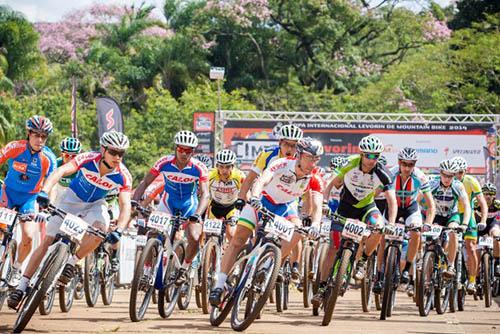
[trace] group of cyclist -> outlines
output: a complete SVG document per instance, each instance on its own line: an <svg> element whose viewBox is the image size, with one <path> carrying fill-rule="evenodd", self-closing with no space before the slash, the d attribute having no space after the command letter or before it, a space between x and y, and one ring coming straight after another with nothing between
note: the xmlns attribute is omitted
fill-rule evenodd
<svg viewBox="0 0 500 334"><path fill-rule="evenodd" d="M262 208L287 219L297 226L308 225L308 236L295 232L292 239L281 243L282 259L292 258L293 276L299 276L301 241L305 238L318 238L325 208L342 219L355 219L377 228L364 241L357 256L354 278L359 281L365 277L365 261L378 249L384 247L383 226L401 221L409 228L409 243L402 267L401 282L407 285L408 294L412 294L414 281L410 270L415 264L421 245L421 231L434 224L455 228L463 227L469 276L467 290L471 294L475 293L478 259L476 247L478 235L500 236L500 203L496 198L496 187L489 182L481 186L475 177L467 174L467 162L460 156L440 162L438 176L430 177L417 167L418 155L414 148L407 147L398 152L398 164L389 169L383 156L384 144L372 134L361 139L358 153L347 157L339 156L332 158L329 174L317 166L324 152L322 143L316 139L305 137L301 129L290 123L279 128L279 145L262 150L246 175L237 168L236 153L225 148L215 154L215 165L212 169L194 156L199 141L192 131L181 130L174 136L175 152L158 159L136 188L132 190L132 177L122 160L130 145L127 135L112 130L101 135L99 151L83 152L79 139L68 137L62 141L60 147L62 156L58 160L45 144L53 129L49 118L35 115L26 121L27 139L8 143L0 152L0 164L8 161L8 170L1 192L0 206L16 209L21 215L22 238L9 280L12 291L7 300L9 308L17 309L35 272L59 230L63 218L56 215L48 217L45 237L31 256L23 273L20 268L30 252L36 229L34 222L38 211L51 205L78 216L94 227L108 233L106 241L116 244L129 225L134 206L148 206L156 196L159 200L156 210L172 215L179 215L187 221L182 228L187 241L186 254L176 278L176 285L186 281L188 270L198 253L203 234L203 218L222 219L233 223L228 228L228 240L209 300L215 308L221 304L228 275L242 249L251 241L260 220ZM87 233L76 252L66 263L59 278L60 284L67 284L75 274L77 263L99 246L101 239ZM319 288L312 300L313 305L320 306L324 301L326 283L338 245L339 225L332 222L328 255L322 265ZM450 278L455 276L454 262L458 245L456 230L449 230L447 251L449 264L443 274ZM117 193L119 211L115 229L109 231L110 219L106 197L110 192ZM384 251L378 251L378 272L373 292L382 292ZM500 276L500 249L498 239L494 242L495 274ZM146 190L161 175L162 182L148 198L144 197Z"/></svg>

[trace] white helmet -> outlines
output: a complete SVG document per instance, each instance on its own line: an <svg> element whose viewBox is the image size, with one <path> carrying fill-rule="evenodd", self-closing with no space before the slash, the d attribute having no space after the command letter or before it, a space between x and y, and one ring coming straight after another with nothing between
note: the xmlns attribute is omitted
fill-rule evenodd
<svg viewBox="0 0 500 334"><path fill-rule="evenodd" d="M466 171L468 168L468 164L464 157L458 156L453 158L452 157L451 161L456 164L459 171Z"/></svg>
<svg viewBox="0 0 500 334"><path fill-rule="evenodd" d="M417 161L418 159L417 152L414 148L406 147L405 146L398 154L398 159L400 160Z"/></svg>
<svg viewBox="0 0 500 334"><path fill-rule="evenodd" d="M184 130L177 132L174 137L174 141L175 145L180 145L195 148L198 146L198 139L194 133L190 131Z"/></svg>
<svg viewBox="0 0 500 334"><path fill-rule="evenodd" d="M209 156L205 154L198 154L193 157L198 160L204 164L207 168L211 168L212 166L212 158Z"/></svg>
<svg viewBox="0 0 500 334"><path fill-rule="evenodd" d="M288 124L282 126L279 131L279 139L284 139L288 140L297 141L301 140L303 136L303 131L298 127L292 124Z"/></svg>
<svg viewBox="0 0 500 334"><path fill-rule="evenodd" d="M112 130L104 133L100 139L100 145L107 148L110 148L118 150L123 151L129 148L129 140L127 136L121 132L118 132L114 130Z"/></svg>
<svg viewBox="0 0 500 334"><path fill-rule="evenodd" d="M459 171L459 167L452 159L442 160L439 166L440 170L444 172L447 172L453 174L457 173Z"/></svg>
<svg viewBox="0 0 500 334"><path fill-rule="evenodd" d="M225 150L219 151L216 155L216 159L215 159L217 164L235 164L236 160L236 155L233 151L226 149Z"/></svg>
<svg viewBox="0 0 500 334"><path fill-rule="evenodd" d="M371 135L370 135L361 139L358 146L361 152L366 153L372 153L379 154L383 152L384 151L384 147L382 143L378 137Z"/></svg>

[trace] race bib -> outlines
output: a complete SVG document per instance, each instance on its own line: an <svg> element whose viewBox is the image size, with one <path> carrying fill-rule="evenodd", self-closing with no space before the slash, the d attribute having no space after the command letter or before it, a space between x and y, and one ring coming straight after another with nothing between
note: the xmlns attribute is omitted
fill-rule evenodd
<svg viewBox="0 0 500 334"><path fill-rule="evenodd" d="M485 247L489 248L493 248L493 237L484 235L486 236L481 236L479 237L478 246L482 248Z"/></svg>
<svg viewBox="0 0 500 334"><path fill-rule="evenodd" d="M443 228L442 226L434 224L432 226L430 231L424 232L423 231L422 236L426 237L430 237L433 239L437 239L440 235Z"/></svg>
<svg viewBox="0 0 500 334"><path fill-rule="evenodd" d="M166 232L170 234L172 226L171 215L168 214L160 211L154 211L150 216L148 220L147 225L148 227L153 228L161 232Z"/></svg>
<svg viewBox="0 0 500 334"><path fill-rule="evenodd" d="M147 241L147 236L145 235L137 235L136 238L136 246L140 246L144 247L146 245Z"/></svg>
<svg viewBox="0 0 500 334"><path fill-rule="evenodd" d="M366 228L366 224L354 219L346 219L343 230L342 231L342 237L356 241L361 241L365 233Z"/></svg>
<svg viewBox="0 0 500 334"><path fill-rule="evenodd" d="M287 241L291 241L295 228L294 224L284 218L279 216L275 216L274 220L267 223L265 228L265 232L270 233L282 239Z"/></svg>
<svg viewBox="0 0 500 334"><path fill-rule="evenodd" d="M65 217L60 227L60 231L69 236L79 241L81 241L87 230L88 224L82 219L74 215L68 213Z"/></svg>
<svg viewBox="0 0 500 334"><path fill-rule="evenodd" d="M401 224L394 224L396 225L387 224L384 229L384 233L386 241L387 240L402 241L404 240L405 230L405 225Z"/></svg>
<svg viewBox="0 0 500 334"><path fill-rule="evenodd" d="M329 219L325 218L323 218L321 222L320 233L320 235L325 237L329 237L330 233L331 226L331 222Z"/></svg>
<svg viewBox="0 0 500 334"><path fill-rule="evenodd" d="M1 207L0 210L0 224L3 224L9 226L13 224L16 218L17 212L13 210L7 208Z"/></svg>
<svg viewBox="0 0 500 334"><path fill-rule="evenodd" d="M219 235L222 233L222 226L223 221L222 220L214 219L208 219L204 221L203 229L204 233Z"/></svg>

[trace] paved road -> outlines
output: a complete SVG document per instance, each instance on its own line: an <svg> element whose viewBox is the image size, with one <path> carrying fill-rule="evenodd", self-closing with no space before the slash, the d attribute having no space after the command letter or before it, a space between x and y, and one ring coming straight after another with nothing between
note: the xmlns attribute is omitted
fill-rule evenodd
<svg viewBox="0 0 500 334"><path fill-rule="evenodd" d="M310 309L303 309L301 295L296 291L292 293L290 309L281 314L276 313L273 303L268 305L262 318L254 323L246 332L251 333L284 333L289 334L306 333L310 334L329 333L364 333L388 333L392 334L403 333L479 333L483 334L500 333L500 298L497 298L493 306L486 309L482 301L474 301L468 297L465 312L449 313L442 315L432 313L426 318L418 316L418 311L406 296L400 296L393 317L386 321L380 321L378 312L362 313L360 303L359 290L351 290L340 301L335 311L333 320L329 327L320 326L320 317L312 317ZM128 311L129 290L117 290L113 304L107 307L100 304L94 308L87 308L83 300L77 301L70 313L65 314L60 312L56 301L52 314L48 316L35 315L25 332L50 333L103 333L107 332L130 333L222 333L231 331L230 325L227 321L218 328L210 327L207 315L203 315L195 307L194 301L187 311L177 311L167 320L159 318L155 305L151 306L144 321L135 324L129 320ZM0 315L0 333L10 332L16 315L10 310L3 309Z"/></svg>

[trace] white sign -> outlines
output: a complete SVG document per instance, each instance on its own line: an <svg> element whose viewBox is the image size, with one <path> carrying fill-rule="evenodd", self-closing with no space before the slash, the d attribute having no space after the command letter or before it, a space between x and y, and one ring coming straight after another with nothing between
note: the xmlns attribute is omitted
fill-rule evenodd
<svg viewBox="0 0 500 334"><path fill-rule="evenodd" d="M355 241L361 241L364 235L366 228L366 224L357 220L353 219L347 219L344 225L344 227L342 233L342 237L344 238L351 239Z"/></svg>
<svg viewBox="0 0 500 334"><path fill-rule="evenodd" d="M79 241L81 241L87 230L88 225L85 221L78 217L71 214L67 214L64 219L60 227L60 231L69 236Z"/></svg>
<svg viewBox="0 0 500 334"><path fill-rule="evenodd" d="M14 222L16 218L17 212L13 210L7 208L1 207L0 210L0 224L2 224L8 226L12 225Z"/></svg>
<svg viewBox="0 0 500 334"><path fill-rule="evenodd" d="M321 236L326 237L330 237L331 223L330 219L326 218L323 218L321 222L320 233Z"/></svg>
<svg viewBox="0 0 500 334"><path fill-rule="evenodd" d="M430 231L423 232L422 235L424 237L430 237L433 239L437 239L440 235L443 228L442 226L434 224L432 226Z"/></svg>
<svg viewBox="0 0 500 334"><path fill-rule="evenodd" d="M156 229L161 232L166 232L170 234L170 232L172 225L171 219L171 215L168 214L163 212L158 211L154 211L150 216L147 223L148 227Z"/></svg>
<svg viewBox="0 0 500 334"><path fill-rule="evenodd" d="M265 232L270 233L282 239L287 241L291 241L295 228L294 224L284 218L279 216L275 216L274 220L267 223L265 228Z"/></svg>
<svg viewBox="0 0 500 334"><path fill-rule="evenodd" d="M213 80L222 80L224 79L225 69L224 67L211 67L210 70L209 74L209 78Z"/></svg>
<svg viewBox="0 0 500 334"><path fill-rule="evenodd" d="M137 235L136 238L136 246L144 247L146 245L147 241L147 236L145 235Z"/></svg>
<svg viewBox="0 0 500 334"><path fill-rule="evenodd" d="M481 248L493 248L493 237L484 235L486 236L480 236L479 239L478 246Z"/></svg>
<svg viewBox="0 0 500 334"><path fill-rule="evenodd" d="M387 240L402 241L404 240L405 230L405 225L401 224L394 224L396 225L387 224L384 229L384 233L386 241Z"/></svg>
<svg viewBox="0 0 500 334"><path fill-rule="evenodd" d="M208 219L204 221L203 230L204 233L219 235L222 233L222 220L214 219Z"/></svg>
<svg viewBox="0 0 500 334"><path fill-rule="evenodd" d="M236 153L238 161L242 163L252 163L260 152L268 147L274 146L278 144L278 140L260 139L237 139L231 141L231 145Z"/></svg>

